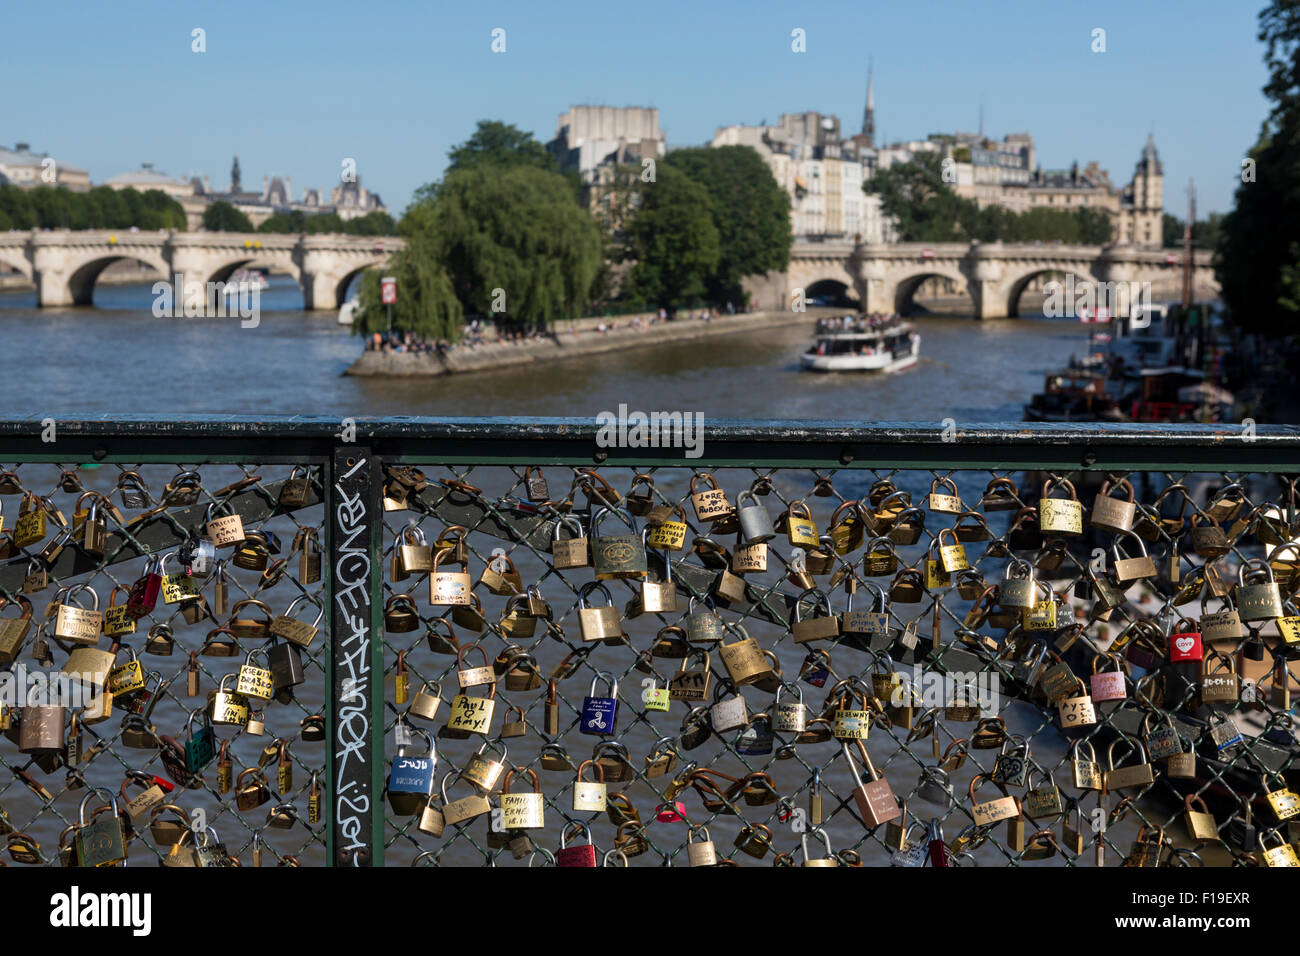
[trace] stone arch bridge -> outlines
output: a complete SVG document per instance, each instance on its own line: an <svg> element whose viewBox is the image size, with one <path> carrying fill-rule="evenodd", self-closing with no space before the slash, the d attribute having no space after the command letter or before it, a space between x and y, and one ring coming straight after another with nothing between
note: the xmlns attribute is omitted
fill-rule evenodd
<svg viewBox="0 0 1300 956"><path fill-rule="evenodd" d="M362 270L384 264L392 253L404 247L404 240L393 237L363 237L340 235L300 235L205 232L164 234L140 232L90 230L0 234L0 265L11 266L36 284L39 306L92 305L95 280L112 262L131 258L152 267L175 286L179 276L181 287L172 289L175 303L202 308L208 283L226 282L237 269L257 265L290 273L302 287L305 309L337 309L350 281Z"/></svg>
<svg viewBox="0 0 1300 956"><path fill-rule="evenodd" d="M804 289L807 299L839 290L855 293L861 308L867 312L906 313L917 290L925 280L936 276L949 279L969 292L975 318L1004 318L1018 315L1020 295L1048 273L1074 275L1074 283L1150 283L1152 301L1180 296L1182 280L1182 250L1154 250L1125 245L1085 246L1050 244L954 243L854 244L850 242L796 242L786 274L768 277L757 288L763 307L789 308L793 290ZM1218 293L1209 252L1195 252L1192 281L1199 290Z"/></svg>

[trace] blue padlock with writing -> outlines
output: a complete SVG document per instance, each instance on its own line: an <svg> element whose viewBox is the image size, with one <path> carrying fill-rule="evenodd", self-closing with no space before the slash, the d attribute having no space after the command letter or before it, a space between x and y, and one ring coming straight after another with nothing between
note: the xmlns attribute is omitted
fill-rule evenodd
<svg viewBox="0 0 1300 956"><path fill-rule="evenodd" d="M417 728L414 733L424 738L426 752L422 755L408 755L408 748L399 736L399 750L392 763L387 789L389 803L396 814L412 816L422 811L433 792L437 757L431 736L425 730Z"/></svg>
<svg viewBox="0 0 1300 956"><path fill-rule="evenodd" d="M585 734L596 735L613 735L618 705L617 695L618 683L609 673L598 672L593 679L589 695L584 698L580 723L580 731ZM609 689L609 696L596 696L596 685L603 680Z"/></svg>

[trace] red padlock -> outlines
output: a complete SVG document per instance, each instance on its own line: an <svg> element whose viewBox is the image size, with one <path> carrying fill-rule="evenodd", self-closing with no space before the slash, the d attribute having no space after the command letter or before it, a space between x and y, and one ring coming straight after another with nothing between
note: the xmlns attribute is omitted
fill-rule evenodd
<svg viewBox="0 0 1300 956"><path fill-rule="evenodd" d="M154 610L160 593L162 580L161 569L161 558L155 555L148 558L143 575L132 585L126 604L127 613L133 618L139 619L149 614Z"/></svg>
<svg viewBox="0 0 1300 956"><path fill-rule="evenodd" d="M679 822L684 819L685 807L684 803L680 801L675 801L668 803L661 803L656 809L656 821L666 823Z"/></svg>
<svg viewBox="0 0 1300 956"><path fill-rule="evenodd" d="M1171 634L1168 641L1169 662L1178 662L1191 661L1200 662L1203 658L1202 635L1198 632L1184 632Z"/></svg>
<svg viewBox="0 0 1300 956"><path fill-rule="evenodd" d="M579 867L596 868L596 849L592 843L589 829L585 825L578 823L571 823L561 834L561 847L556 854L556 866L561 867ZM571 832L578 832L585 833L587 840L586 844L566 845Z"/></svg>

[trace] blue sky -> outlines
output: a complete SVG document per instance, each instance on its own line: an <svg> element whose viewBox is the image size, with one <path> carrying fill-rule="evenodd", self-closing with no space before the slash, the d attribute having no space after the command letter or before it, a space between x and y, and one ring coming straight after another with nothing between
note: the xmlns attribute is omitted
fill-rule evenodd
<svg viewBox="0 0 1300 956"><path fill-rule="evenodd" d="M976 127L982 97L987 134L1029 130L1046 169L1098 159L1117 184L1128 182L1148 131L1153 129L1166 174L1166 208L1182 215L1188 177L1197 180L1199 213L1228 210L1244 152L1255 139L1266 110L1256 16L1264 1L1023 0L785 3L770 0L630 3L406 2L215 2L66 0L61 4L10 3L0 24L0 143L27 142L103 180L149 161L169 174L207 173L215 187L227 188L232 154L239 154L245 187L261 185L263 175L291 175L294 190L335 185L343 158L355 157L362 181L398 213L416 187L442 174L448 147L467 138L479 118L504 119L549 140L557 118L571 103L656 106L671 145L703 144L721 124L775 122L780 113L812 109L838 114L849 132L860 126L868 57L875 63L877 131L892 140ZM491 53L491 31L506 29L506 53ZM791 53L792 29L806 31L807 53ZM191 52L191 30L205 29L207 52ZM1106 29L1106 53L1090 51L1095 27Z"/></svg>

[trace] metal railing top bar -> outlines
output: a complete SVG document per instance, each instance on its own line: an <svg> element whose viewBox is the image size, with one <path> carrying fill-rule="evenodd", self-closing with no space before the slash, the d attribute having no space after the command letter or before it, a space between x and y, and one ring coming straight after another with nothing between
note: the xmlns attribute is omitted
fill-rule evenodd
<svg viewBox="0 0 1300 956"><path fill-rule="evenodd" d="M934 423L706 420L701 456L688 459L682 447L602 447L597 441L601 426L596 419L407 417L341 419L321 416L203 416L171 420L131 415L55 420L57 442L45 441L49 416L0 419L0 459L128 461L177 460L177 456L200 454L209 461L260 456L268 461L321 460L347 436L381 456L455 463L605 464L609 466L672 462L691 467L750 466L1077 469L1284 471L1300 467L1300 425L1154 425L1139 423Z"/></svg>

